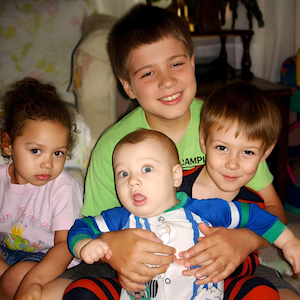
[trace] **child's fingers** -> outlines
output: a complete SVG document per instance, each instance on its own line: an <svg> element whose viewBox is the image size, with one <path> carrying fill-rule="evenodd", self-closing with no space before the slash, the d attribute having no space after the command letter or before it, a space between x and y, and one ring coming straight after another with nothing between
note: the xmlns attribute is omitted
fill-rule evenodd
<svg viewBox="0 0 300 300"><path fill-rule="evenodd" d="M139 267L139 273L135 272L130 272L128 276L126 275L127 278L133 282L138 283L144 283L149 281L153 279L152 278L159 274L165 273L169 265L164 265L156 267L150 267L143 264ZM140 275L143 274L145 275Z"/></svg>
<svg viewBox="0 0 300 300"><path fill-rule="evenodd" d="M105 254L105 258L108 260L112 257L113 253L111 249L108 249L107 253Z"/></svg>
<svg viewBox="0 0 300 300"><path fill-rule="evenodd" d="M92 264L95 262L97 262L104 257L107 252L108 252L109 248L102 244L94 243L89 243L81 249L80 254L81 258L88 264Z"/></svg>
<svg viewBox="0 0 300 300"><path fill-rule="evenodd" d="M235 269L233 268L226 267L223 271L216 275L212 277L211 282L216 283L220 282L220 281L224 280L231 274L232 274Z"/></svg>
<svg viewBox="0 0 300 300"><path fill-rule="evenodd" d="M213 277L217 274L219 274L219 272L215 272L209 275L210 276L205 276L196 280L195 283L197 285L203 285L208 283L213 282ZM214 283L216 283L219 281L214 281Z"/></svg>
<svg viewBox="0 0 300 300"><path fill-rule="evenodd" d="M300 272L300 261L299 257L295 257L294 259L291 259L291 264L293 268L294 273L296 274Z"/></svg>
<svg viewBox="0 0 300 300"><path fill-rule="evenodd" d="M300 244L299 240L295 238L291 241L286 243L283 247L282 250L285 258L290 264L293 268L294 273L296 273L296 274L300 272Z"/></svg>
<svg viewBox="0 0 300 300"><path fill-rule="evenodd" d="M182 275L185 276L195 276L195 272L199 270L200 270L200 266L199 268L187 269L182 271Z"/></svg>
<svg viewBox="0 0 300 300"><path fill-rule="evenodd" d="M214 262L207 266L204 266L195 272L195 277L199 279L208 276L213 279L214 284L215 283L225 279L226 278L235 270L235 265L228 264L224 266L224 265L221 260L222 259L217 258Z"/></svg>
<svg viewBox="0 0 300 300"><path fill-rule="evenodd" d="M123 288L128 291L133 292L137 292L146 288L145 284L141 284L133 282L123 275L119 273L118 274L118 278L120 283L122 287Z"/></svg>
<svg viewBox="0 0 300 300"><path fill-rule="evenodd" d="M201 263L201 266L192 268L191 269L187 269L182 272L183 275L186 276L195 276L195 273L196 275L198 270L200 273L200 269L201 269L206 266L210 265L213 261L214 260L209 260L203 263ZM212 273L217 274L219 273L216 271ZM181 262L177 264L179 264L180 265L184 263L182 262ZM181 261L185 261L182 259L178 260ZM206 276L210 275L208 274L204 275ZM223 267L222 270L224 269Z"/></svg>
<svg viewBox="0 0 300 300"><path fill-rule="evenodd" d="M176 258L176 261L175 261L177 265L184 265L184 264L186 260L185 258Z"/></svg>
<svg viewBox="0 0 300 300"><path fill-rule="evenodd" d="M99 250L100 248L99 254L102 255L102 257L106 254L107 254L110 249L108 244L106 242L102 242L102 240L100 245L99 243ZM103 255L102 254L103 252Z"/></svg>

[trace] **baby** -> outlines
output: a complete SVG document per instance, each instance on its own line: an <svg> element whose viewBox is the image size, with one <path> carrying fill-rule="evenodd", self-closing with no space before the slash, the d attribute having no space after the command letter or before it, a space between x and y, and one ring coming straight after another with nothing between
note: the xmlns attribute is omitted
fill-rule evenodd
<svg viewBox="0 0 300 300"><path fill-rule="evenodd" d="M156 131L143 129L131 133L126 136L116 145L113 155L113 164L117 194L123 207L105 211L99 216L77 220L71 229L68 238L69 248L74 255L90 264L98 261L104 257L109 260L113 254L108 245L101 240L101 233L130 228L140 228L153 231L166 244L176 248L177 253L193 246L202 235L197 225L201 222L215 226L225 226L229 228L245 227L252 230L283 250L284 255L294 268L295 272L300 272L300 241L295 238L292 232L275 217L256 205L237 202L228 202L220 199L198 200L189 198L184 192L176 193L176 189L182 184L182 169L180 165L176 145L165 135ZM150 282L146 284L146 290L142 292L142 298L149 299L156 297L156 299L223 299L223 281L197 286L195 277L182 277L183 265L170 264L167 272L156 277ZM138 295L122 290L121 299L135 299Z"/></svg>

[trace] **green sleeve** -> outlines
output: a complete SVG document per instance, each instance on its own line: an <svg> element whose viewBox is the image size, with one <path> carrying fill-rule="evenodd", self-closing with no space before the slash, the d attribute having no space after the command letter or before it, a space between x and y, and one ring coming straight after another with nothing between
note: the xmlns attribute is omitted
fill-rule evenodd
<svg viewBox="0 0 300 300"><path fill-rule="evenodd" d="M270 184L272 183L274 177L273 176L269 170L267 163L265 161L259 164L259 165L256 173L252 180L246 184L246 186L256 191L258 191L266 187Z"/></svg>
<svg viewBox="0 0 300 300"><path fill-rule="evenodd" d="M114 146L107 147L109 146L107 144L105 148L106 139L102 140L100 139L97 144L95 149L93 151L88 169L85 185L85 189L84 204L81 213L84 216L93 216L100 215L102 211L115 207L120 206L115 190L114 181L114 177L112 165L112 153Z"/></svg>
<svg viewBox="0 0 300 300"><path fill-rule="evenodd" d="M287 226L282 223L278 220L277 220L275 224L267 231L262 235L262 237L269 241L269 242L273 244L280 235L287 227Z"/></svg>

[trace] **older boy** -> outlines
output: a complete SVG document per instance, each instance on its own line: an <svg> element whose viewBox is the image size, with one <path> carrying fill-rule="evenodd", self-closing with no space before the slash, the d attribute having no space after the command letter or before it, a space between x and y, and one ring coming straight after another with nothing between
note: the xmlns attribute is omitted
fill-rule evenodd
<svg viewBox="0 0 300 300"><path fill-rule="evenodd" d="M242 204L241 202L231 203L219 199L199 200L188 198L185 193L175 193L182 181L182 172L175 144L166 136L160 132L144 129L133 132L126 136L117 144L113 156L113 162L117 194L123 207L104 211L101 216L78 219L70 231L68 240L70 248L75 255L87 263L93 263L101 260L105 255L108 260L113 254L108 245L100 239L103 232L132 228L140 228L153 231L164 243L175 247L178 252L194 245L198 237L203 237L197 225L205 219L215 225L233 228L244 226L253 230L284 250L285 255L292 264L297 273L300 269L300 241L296 239L292 232L275 217L255 205ZM182 277L182 271L186 268L172 263L165 274L159 275L146 285L146 290L139 299L223 299L223 282L206 284L201 286L196 286L194 276ZM137 294L127 293L123 289L121 299L135 299ZM274 292L273 299L279 296Z"/></svg>
<svg viewBox="0 0 300 300"><path fill-rule="evenodd" d="M141 106L135 110L105 132L98 142L93 152L86 179L84 204L82 214L86 216L99 214L104 210L120 205L115 193L113 171L111 161L113 149L118 141L127 134L140 128L153 129L164 133L176 143L183 169L187 170L204 163L205 156L201 151L199 143L199 121L200 112L203 102L194 99L196 91L196 83L194 69L193 45L190 34L186 26L178 17L168 10L150 6L138 5L117 23L110 33L108 44L108 51L113 69L130 98L136 98ZM174 249L160 243L154 242L155 236L143 231L134 230L110 233L104 235L113 250L114 254L109 263L119 274L122 284L138 289L141 285L133 282L146 282L154 276L166 271L169 265L174 259ZM208 275L216 271L215 281L219 281L231 274L238 265L245 260L248 254L262 245L262 241L254 234L244 229L231 231L223 228L205 238L203 245L208 249L200 255L202 261L218 258L218 263L213 262L206 270ZM259 191L265 200L267 210L276 215L284 222L286 222L284 210L272 184L273 177L269 171L267 166L264 162L248 186ZM161 266L156 268L150 268L146 264ZM154 253L166 254L158 257Z"/></svg>

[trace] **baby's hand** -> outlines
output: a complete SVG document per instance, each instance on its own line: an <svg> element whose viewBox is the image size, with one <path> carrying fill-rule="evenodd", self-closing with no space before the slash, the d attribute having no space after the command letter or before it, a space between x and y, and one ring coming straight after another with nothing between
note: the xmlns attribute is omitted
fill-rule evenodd
<svg viewBox="0 0 300 300"><path fill-rule="evenodd" d="M112 257L112 252L107 243L99 239L84 239L76 244L77 251L75 251L79 254L77 256L82 260L88 264L92 264L95 262L97 262L104 257L108 260Z"/></svg>
<svg viewBox="0 0 300 300"><path fill-rule="evenodd" d="M294 237L294 238L290 240L283 245L282 249L284 256L288 262L292 265L295 274L300 272L300 240Z"/></svg>

